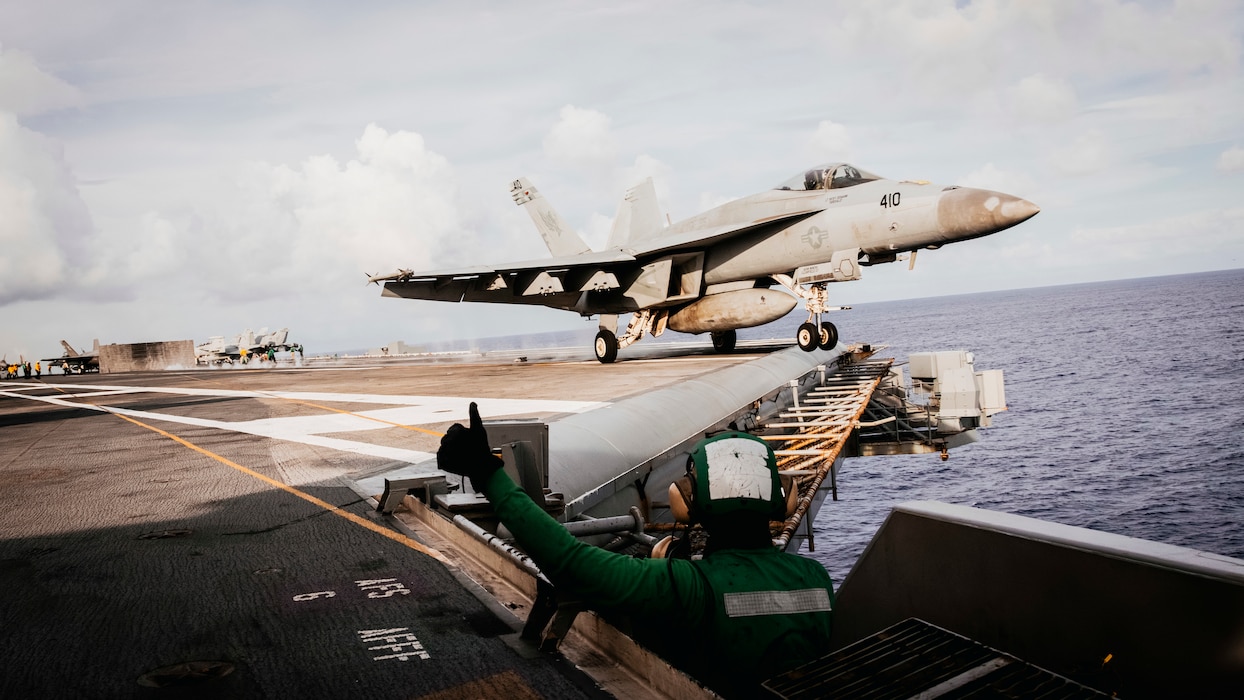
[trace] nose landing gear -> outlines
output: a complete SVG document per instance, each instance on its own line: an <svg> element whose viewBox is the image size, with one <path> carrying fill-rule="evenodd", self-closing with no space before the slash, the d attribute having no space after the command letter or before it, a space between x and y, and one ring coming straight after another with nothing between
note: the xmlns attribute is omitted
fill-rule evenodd
<svg viewBox="0 0 1244 700"><path fill-rule="evenodd" d="M810 352L814 350L818 347L820 338L819 332L816 325L809 321L802 324L797 331L796 338L797 343L802 350Z"/></svg>
<svg viewBox="0 0 1244 700"><path fill-rule="evenodd" d="M810 352L818 348L829 349L836 346L839 338L838 330L835 325L827 321L822 321L819 325L810 320L800 326L796 335L796 341L801 349Z"/></svg>
<svg viewBox="0 0 1244 700"><path fill-rule="evenodd" d="M821 321L819 330L820 332L819 343L821 348L826 349L831 348L837 345L839 337L838 331L836 327L833 323L826 321Z"/></svg>
<svg viewBox="0 0 1244 700"><path fill-rule="evenodd" d="M799 326L796 335L796 341L801 349L810 352L818 348L831 349L837 345L839 338L838 330L833 323L822 320L822 315L831 310L843 310L851 307L828 307L827 302L827 293L825 283L812 284L807 290L786 276L779 276L775 278L805 300L809 315L807 321Z"/></svg>

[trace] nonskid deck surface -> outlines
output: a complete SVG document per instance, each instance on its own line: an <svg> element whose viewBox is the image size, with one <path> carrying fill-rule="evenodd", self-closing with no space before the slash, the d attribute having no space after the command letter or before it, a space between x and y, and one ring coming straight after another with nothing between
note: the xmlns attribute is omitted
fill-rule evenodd
<svg viewBox="0 0 1244 700"><path fill-rule="evenodd" d="M500 687L516 697L584 697L598 693L582 675L552 657L532 655L512 640L511 630L465 589L433 551L391 529L349 485L354 477L431 456L445 427L464 418L468 401L477 400L485 416L556 418L757 357L753 354L651 357L600 367L595 361L360 365L330 368L201 371L44 378L46 382L0 382L0 577L6 594L0 606L5 632L0 645L8 670L0 678L0 696L150 697L193 694L234 697L495 695Z"/></svg>

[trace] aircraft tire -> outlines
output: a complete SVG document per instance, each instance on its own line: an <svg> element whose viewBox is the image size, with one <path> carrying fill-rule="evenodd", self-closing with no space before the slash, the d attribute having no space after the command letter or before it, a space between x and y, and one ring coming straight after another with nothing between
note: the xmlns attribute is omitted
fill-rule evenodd
<svg viewBox="0 0 1244 700"><path fill-rule="evenodd" d="M797 343L802 350L810 352L817 348L820 340L820 332L816 325L810 322L806 322L799 327L796 336Z"/></svg>
<svg viewBox="0 0 1244 700"><path fill-rule="evenodd" d="M839 338L839 334L837 328L833 323L827 321L821 323L820 328L819 346L823 349L831 349L837 345Z"/></svg>
<svg viewBox="0 0 1244 700"><path fill-rule="evenodd" d="M737 344L737 332L733 330L711 332L711 337L714 349L717 353L729 353L733 351Z"/></svg>
<svg viewBox="0 0 1244 700"><path fill-rule="evenodd" d="M608 330L601 329L596 336L594 344L595 355L599 362L606 364L613 363L616 359L618 351L618 342L614 333Z"/></svg>

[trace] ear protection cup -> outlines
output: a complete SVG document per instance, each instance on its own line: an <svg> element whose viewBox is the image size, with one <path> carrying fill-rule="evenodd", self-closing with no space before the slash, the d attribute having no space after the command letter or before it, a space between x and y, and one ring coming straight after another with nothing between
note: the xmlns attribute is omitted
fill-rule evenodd
<svg viewBox="0 0 1244 700"><path fill-rule="evenodd" d="M693 522L695 516L694 511L694 484L691 476L684 476L671 483L668 489L668 494L671 513L677 522L687 524Z"/></svg>
<svg viewBox="0 0 1244 700"><path fill-rule="evenodd" d="M792 516L798 507L799 497L797 486L794 477L789 475L780 475L780 479L782 490L785 495L785 500L783 506L784 514L779 518L783 520Z"/></svg>

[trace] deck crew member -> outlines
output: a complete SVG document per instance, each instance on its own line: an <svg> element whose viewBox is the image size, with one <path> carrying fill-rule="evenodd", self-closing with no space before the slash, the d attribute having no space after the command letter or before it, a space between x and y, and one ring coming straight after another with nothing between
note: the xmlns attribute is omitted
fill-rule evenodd
<svg viewBox="0 0 1244 700"><path fill-rule="evenodd" d="M533 501L501 470L502 459L492 454L476 404L470 404L470 428L455 423L444 436L437 457L441 469L470 478L475 490L487 497L500 519L550 580L604 614L628 614L635 622L635 637L721 695L729 698L757 696L762 680L828 653L833 595L831 578L818 562L774 549L769 528L770 519L784 519L788 500L783 496L773 452L764 441L744 433L726 433L698 442L689 460L687 477L671 488L671 509L699 521L708 533L708 546L703 559L638 559L581 543Z"/></svg>

